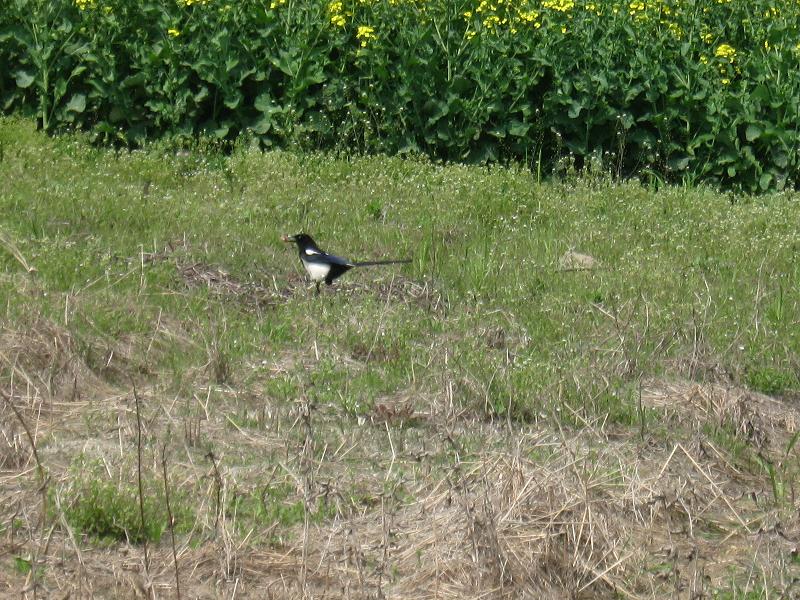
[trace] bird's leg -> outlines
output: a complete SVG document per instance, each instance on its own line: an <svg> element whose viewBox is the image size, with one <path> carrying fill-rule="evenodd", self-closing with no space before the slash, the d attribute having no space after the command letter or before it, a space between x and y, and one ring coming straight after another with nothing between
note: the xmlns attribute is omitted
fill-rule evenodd
<svg viewBox="0 0 800 600"><path fill-rule="evenodd" d="M316 295L320 295L320 282L316 282Z"/></svg>

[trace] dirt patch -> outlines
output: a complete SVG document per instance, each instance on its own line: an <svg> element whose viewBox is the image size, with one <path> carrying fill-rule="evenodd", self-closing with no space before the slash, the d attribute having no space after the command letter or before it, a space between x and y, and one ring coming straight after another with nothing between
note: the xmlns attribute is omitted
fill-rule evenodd
<svg viewBox="0 0 800 600"><path fill-rule="evenodd" d="M214 297L237 302L246 307L253 309L260 309L272 307L293 296L300 283L299 277L289 277L289 286L279 287L274 279L271 286L261 282L241 280L220 266L191 259L192 246L185 238L168 241L161 250L153 252L144 252L138 256L129 258L126 262L146 264L166 262L173 263L180 279L190 289L205 289Z"/></svg>
<svg viewBox="0 0 800 600"><path fill-rule="evenodd" d="M417 281L398 275L393 275L389 281L382 281L377 288L378 295L385 301L404 303L409 303L431 313L442 313L446 307L446 302L442 293L432 281Z"/></svg>
<svg viewBox="0 0 800 600"><path fill-rule="evenodd" d="M573 250L569 250L559 258L558 266L561 271L570 271L593 270L601 267L599 261L590 255L577 252Z"/></svg>
<svg viewBox="0 0 800 600"><path fill-rule="evenodd" d="M200 288L208 290L214 296L235 302L253 309L262 309L276 306L298 296L310 296L314 294L313 287L302 274L290 273L279 283L275 279L270 287L253 281L241 281L219 266L199 262L177 263L176 265L181 280L190 288ZM353 296L374 294L388 304L411 304L428 312L439 313L445 309L443 297L440 291L429 281L420 282L394 274L390 279L371 283L364 283L340 280L329 286L321 286L322 294L343 294Z"/></svg>
<svg viewBox="0 0 800 600"><path fill-rule="evenodd" d="M354 360L366 362L371 361L387 363L397 359L399 355L399 351L394 347L381 343L376 339L374 344L371 344L359 341L354 343L349 352Z"/></svg>
<svg viewBox="0 0 800 600"><path fill-rule="evenodd" d="M290 289L269 288L255 282L244 282L238 280L219 267L199 262L176 265L180 277L189 288L200 288L208 290L210 294L230 300L234 300L247 307L261 309L273 307L284 301L292 295Z"/></svg>
<svg viewBox="0 0 800 600"><path fill-rule="evenodd" d="M323 293L327 289L329 293L353 295L360 295L375 294L379 299L387 304L409 304L430 313L441 314L447 309L447 301L445 296L432 280L416 280L397 274L392 274L375 281L367 283L343 279L337 280L331 287L323 286Z"/></svg>

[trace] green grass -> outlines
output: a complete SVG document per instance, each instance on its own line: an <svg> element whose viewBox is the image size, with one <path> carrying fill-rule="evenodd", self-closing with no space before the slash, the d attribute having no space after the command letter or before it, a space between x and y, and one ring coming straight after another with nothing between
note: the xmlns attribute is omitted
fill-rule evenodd
<svg viewBox="0 0 800 600"><path fill-rule="evenodd" d="M64 511L67 522L78 531L102 540L111 539L119 541L127 540L136 543L146 540L158 542L166 529L168 520L166 513L159 514L152 500L145 501L145 524L143 529L140 517L137 490L133 485L120 485L115 482L102 482L98 479L81 480L81 489L75 491L74 497L67 499L70 504Z"/></svg>
<svg viewBox="0 0 800 600"><path fill-rule="evenodd" d="M73 528L100 537L139 539L132 470L137 428L129 395L132 380L142 389L145 471L152 490L162 490L159 452L168 448L176 529L198 548L234 521L242 545L298 543L304 523L335 526L340 519L392 510L426 497L436 481L458 482L459 470L476 457L513 451L541 466L555 464L565 451L558 443L527 448L515 446L518 437L531 430L563 440L590 434L596 445L580 457L585 474L611 495L624 493L628 466L609 451L609 436L659 452L654 470L670 472L683 454L672 450L678 442L694 454L696 435L726 459L722 464L759 481L762 500L739 511L784 510L794 498L795 469L787 467L794 441L773 450L756 446L760 424L750 413L717 415L709 407L698 425L688 403L663 408L640 404L641 381L716 382L769 394L788 405L798 397L800 264L797 260L800 204L792 194L732 198L701 187L649 188L596 175L539 183L524 169L443 165L412 158L352 158L260 151L239 145L227 156L201 145L185 154L163 143L132 153L93 148L80 135L46 138L25 120L0 120L0 241L0 376L6 388L28 376L30 389L47 389L53 425L37 441ZM281 233L310 232L326 250L358 259L410 257L410 265L351 271L317 297L307 283L295 251L280 241ZM159 493L153 491L153 529L142 536L165 545L165 519ZM67 467L83 451L105 466L78 476ZM570 250L594 257L596 268L576 271L563 261ZM734 480L730 503L748 503L750 496ZM710 518L704 534L720 525ZM741 425L752 420L756 435Z"/></svg>
<svg viewBox="0 0 800 600"><path fill-rule="evenodd" d="M110 479L102 463L89 461L81 455L72 465L69 485L65 490L60 501L65 519L76 531L104 542L125 541L138 544L143 541L158 542L167 530L169 519L165 506L163 483L149 476L143 483L144 500L143 505L145 521L142 525L135 474L131 469L117 479ZM192 522L193 516L185 498L172 497L171 508L175 530L184 533L191 528L187 525Z"/></svg>
<svg viewBox="0 0 800 600"><path fill-rule="evenodd" d="M131 154L92 149L76 136L52 140L34 133L27 122L5 120L0 131L5 149L0 175L7 183L0 195L3 230L37 272L31 278L36 300L16 290L22 267L9 251L0 253L0 298L4 318L40 313L60 322L84 345L87 363L97 366L96 346L126 338L134 340L136 366L151 374L176 373L208 361L207 348L216 348L221 378L241 379L243 363L249 358L322 348L324 359L314 374L297 373L302 385L324 403L348 394L347 411L367 410L371 397L409 388L432 390L443 370L456 372L467 400L500 414L512 404L520 415L550 407L560 392L574 406L585 391L615 393L633 376L688 372L677 366L694 356L691 376L703 377L703 368L716 365L737 380L770 394L797 391L799 261L796 229L800 208L791 194L732 199L703 188L669 188L653 192L633 183L613 183L601 177L537 185L525 171L448 166L394 158L335 159L328 156L257 152L240 147L229 158L212 153L176 153L164 145ZM201 262L225 270L233 280L284 290L301 276L295 254L279 241L281 232L310 231L326 249L359 258L412 257L409 267L351 273L319 299L293 287L291 299L259 310L237 297L186 286L175 266ZM170 319L185 334L179 345L161 339L146 357L137 343L151 340L159 316ZM594 256L601 268L590 271L561 271L558 258L571 249ZM409 281L428 290L425 302L385 300L385 291ZM357 374L341 356L365 356L365 348L375 355ZM607 395L581 407L581 411L608 412ZM141 260L170 246L177 249L162 260Z"/></svg>

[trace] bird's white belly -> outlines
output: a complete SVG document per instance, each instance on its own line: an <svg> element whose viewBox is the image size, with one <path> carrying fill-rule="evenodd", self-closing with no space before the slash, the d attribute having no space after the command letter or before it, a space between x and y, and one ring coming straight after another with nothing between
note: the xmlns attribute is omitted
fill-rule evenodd
<svg viewBox="0 0 800 600"><path fill-rule="evenodd" d="M309 262L303 261L303 264L308 274L313 281L321 281L325 279L330 269L330 265L322 263Z"/></svg>

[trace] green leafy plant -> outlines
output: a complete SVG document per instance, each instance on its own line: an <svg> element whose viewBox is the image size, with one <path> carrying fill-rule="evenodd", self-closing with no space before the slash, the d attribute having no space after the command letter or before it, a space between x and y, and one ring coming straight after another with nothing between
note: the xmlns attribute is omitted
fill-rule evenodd
<svg viewBox="0 0 800 600"><path fill-rule="evenodd" d="M80 490L75 490L69 506L64 511L68 523L83 533L99 538L122 540L127 540L136 543L145 539L157 542L165 530L167 522L165 514L159 514L157 505L153 500L145 503L146 526L142 529L139 514L138 500L135 485L126 486L112 482L86 481Z"/></svg>
<svg viewBox="0 0 800 600"><path fill-rule="evenodd" d="M746 375L746 383L750 388L768 395L777 395L783 393L797 385L797 380L793 373L769 367L762 367L749 370Z"/></svg>
<svg viewBox="0 0 800 600"><path fill-rule="evenodd" d="M652 180L701 180L754 192L798 186L800 123L800 73L797 69L800 7L796 3L736 0L710 3L702 10L682 0L601 3L567 0L434 1L276 0L270 3L207 1L16 0L0 16L0 81L1 110L35 114L44 129L86 128L100 140L136 145L162 135L182 138L202 133L227 140L247 132L263 144L392 153L422 152L438 159L473 162L522 161L538 171L556 168L565 157L578 169L591 162L619 175L640 174Z"/></svg>
<svg viewBox="0 0 800 600"><path fill-rule="evenodd" d="M286 528L303 522L305 513L305 506L302 498L297 498L293 487L285 484L275 484L247 494L237 494L228 509L231 515L244 520L246 526L250 526L254 523L261 525L271 525L276 524ZM323 498L318 498L311 509L311 522L317 523L336 514L334 507Z"/></svg>
<svg viewBox="0 0 800 600"><path fill-rule="evenodd" d="M31 571L32 567L30 559L24 558L20 556L15 556L13 559L14 563L14 567L17 572L22 575L28 575Z"/></svg>
<svg viewBox="0 0 800 600"><path fill-rule="evenodd" d="M145 523L143 528L140 513L138 489L134 480L126 482L108 479L105 472L80 458L73 469L74 476L65 491L61 503L66 521L80 532L99 539L110 540L126 540L132 543L138 543L144 540L158 542L167 527L168 519L162 488L157 480L145 485L144 509ZM177 530L181 530L181 523L189 521L188 512L178 497L172 491L171 504Z"/></svg>

